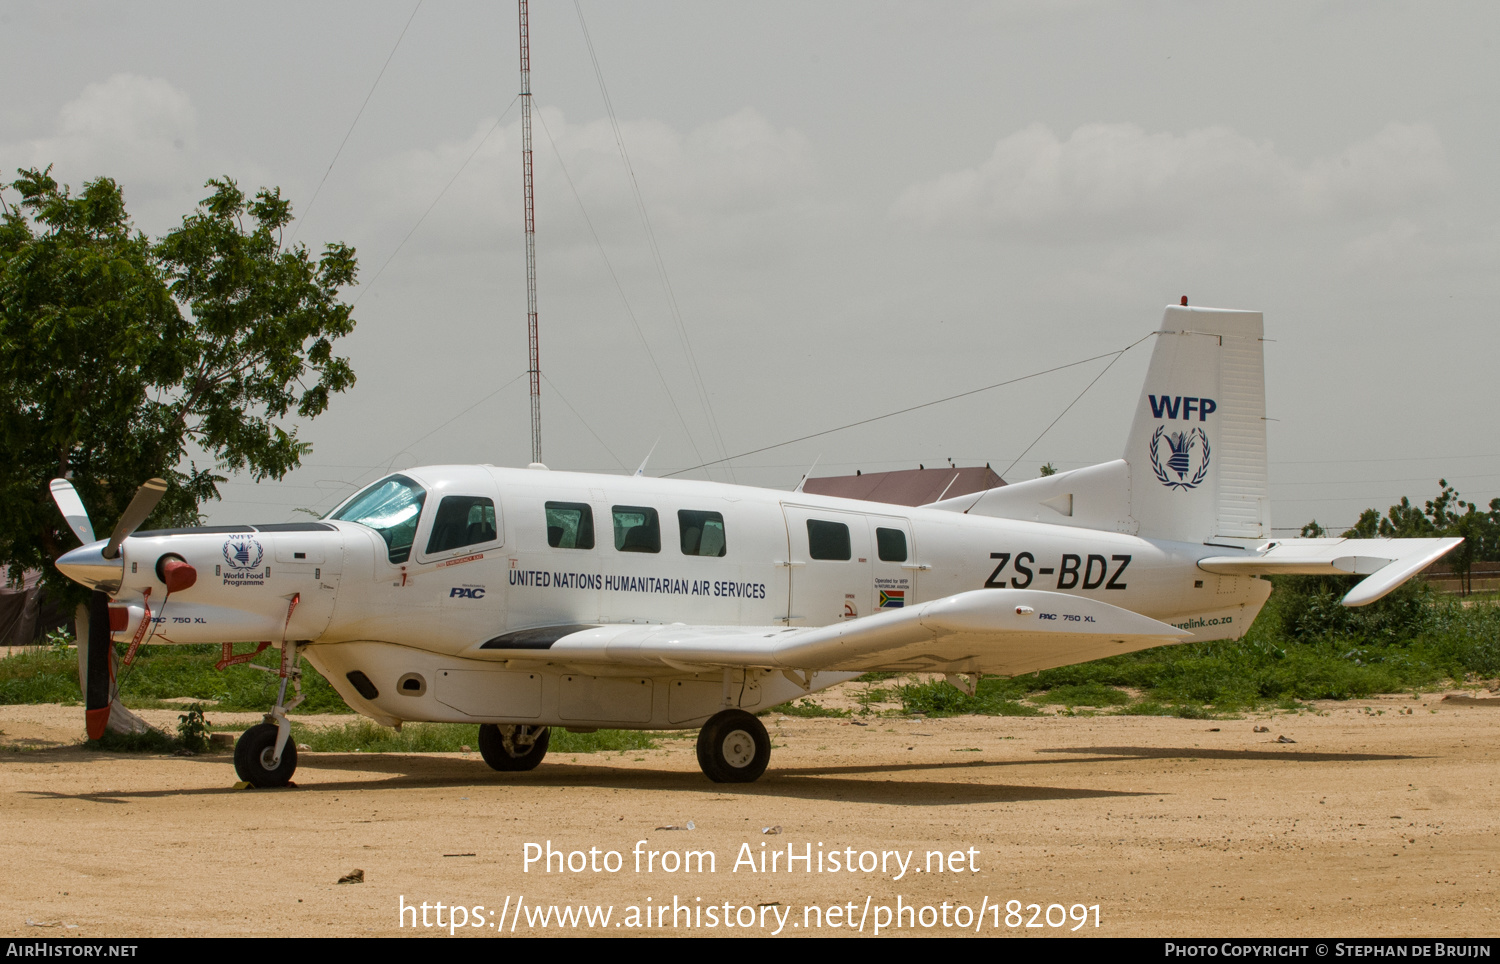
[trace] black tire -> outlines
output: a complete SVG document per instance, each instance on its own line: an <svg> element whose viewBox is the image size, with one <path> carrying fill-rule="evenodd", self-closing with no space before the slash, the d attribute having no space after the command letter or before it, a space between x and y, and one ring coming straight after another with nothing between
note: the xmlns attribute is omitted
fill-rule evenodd
<svg viewBox="0 0 1500 964"><path fill-rule="evenodd" d="M269 764L278 736L278 725L263 723L246 730L235 744L234 757L235 769L241 780L257 788L283 787L289 784L297 766L297 752L295 742L289 739L282 753L279 765L272 769Z"/></svg>
<svg viewBox="0 0 1500 964"><path fill-rule="evenodd" d="M733 709L723 711L710 718L701 729L697 743L697 755L700 768L710 780L720 783L747 783L756 781L767 768L771 750L769 737L764 727L756 717L742 710Z"/></svg>
<svg viewBox="0 0 1500 964"><path fill-rule="evenodd" d="M494 724L482 724L479 729L479 747L482 758L494 770L511 772L532 770L538 766L546 755L550 739L550 728L520 725L502 727ZM529 738L532 742L528 746L523 742L517 742L518 738L523 741Z"/></svg>

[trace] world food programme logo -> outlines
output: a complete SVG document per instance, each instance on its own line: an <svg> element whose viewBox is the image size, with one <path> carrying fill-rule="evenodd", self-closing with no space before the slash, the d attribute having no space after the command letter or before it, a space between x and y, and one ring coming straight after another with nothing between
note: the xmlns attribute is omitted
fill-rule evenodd
<svg viewBox="0 0 1500 964"><path fill-rule="evenodd" d="M1200 428L1194 428L1188 431L1167 433L1164 425L1157 428L1151 439L1149 447L1152 466L1156 476L1161 483L1169 488L1190 490L1196 488L1205 478L1210 462L1210 447L1206 433ZM1160 453L1163 441L1170 453L1164 464ZM1194 471L1195 452L1199 463Z"/></svg>
<svg viewBox="0 0 1500 964"><path fill-rule="evenodd" d="M241 570L254 569L259 567L263 558L263 548L255 539L242 537L227 539L222 551L226 562L231 569Z"/></svg>

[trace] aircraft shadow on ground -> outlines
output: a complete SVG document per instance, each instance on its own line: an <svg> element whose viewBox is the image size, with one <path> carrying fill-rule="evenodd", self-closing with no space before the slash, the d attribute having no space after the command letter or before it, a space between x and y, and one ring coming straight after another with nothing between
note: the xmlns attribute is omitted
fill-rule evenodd
<svg viewBox="0 0 1500 964"><path fill-rule="evenodd" d="M1142 796L1160 796L1160 792L995 783L984 778L1004 767L1162 759L1248 761L1274 763L1351 763L1421 759L1414 755L1283 750L1232 750L1197 747L1151 747L1107 746L1041 749L1038 754L1067 754L1068 758L994 761L977 760L773 768L753 784L712 784L697 771L611 767L607 763L551 762L534 771L513 774L492 771L479 760L417 754L328 753L309 755L303 762L303 781L291 788L243 791L257 794L346 792L453 787L490 787L597 788L702 792L758 797L930 806ZM180 758L183 765L205 764L224 769L225 786L73 793L51 791L20 791L36 797L122 804L138 799L215 795L230 792L234 776L228 754L211 754ZM370 776L356 780L324 780L317 771L359 772ZM33 759L79 749L74 747L26 752L14 756ZM915 774L968 774L969 780L913 779ZM106 758L128 760L128 754L109 754Z"/></svg>
<svg viewBox="0 0 1500 964"><path fill-rule="evenodd" d="M1075 747L1037 750L1040 754L1089 754L1091 762L1131 759L1183 759L1281 762L1290 763L1345 762L1349 763L1425 759L1431 758L1404 754L1392 754L1279 750L1234 750L1197 747L1143 747L1112 746L1108 747Z"/></svg>
<svg viewBox="0 0 1500 964"><path fill-rule="evenodd" d="M649 769L568 762L549 763L532 772L510 774L492 771L480 761L413 754L374 754L330 753L307 757L302 766L302 781L291 788L243 791L257 794L346 792L451 787L494 787L593 788L684 791L772 798L784 797L842 802L864 802L927 806L1153 795L1105 789L989 783L977 778L965 781L910 779L907 774L962 771L976 777L994 768L1014 765L1014 761L965 761L859 766L806 767L771 770L754 784L712 784L698 771ZM225 786L72 793L30 790L20 792L39 798L121 804L140 799L204 796L232 792L233 772L225 755L208 755L180 759L184 765L208 764L225 769ZM326 781L316 771L355 771L375 778ZM858 779L856 775L885 775L885 779Z"/></svg>

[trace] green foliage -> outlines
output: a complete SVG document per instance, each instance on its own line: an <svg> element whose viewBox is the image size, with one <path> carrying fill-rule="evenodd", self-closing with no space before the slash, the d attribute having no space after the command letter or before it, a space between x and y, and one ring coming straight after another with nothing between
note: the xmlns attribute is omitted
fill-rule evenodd
<svg viewBox="0 0 1500 964"><path fill-rule="evenodd" d="M1462 538L1464 542L1444 556L1444 563L1459 576L1465 595L1471 590L1470 573L1476 561L1500 561L1500 498L1491 499L1487 511L1481 511L1477 504L1463 500L1459 492L1444 479L1438 479L1439 493L1434 499L1426 500L1422 508L1418 508L1405 496L1383 516L1374 508L1363 510L1355 526L1341 534L1346 538L1406 537L1450 536ZM1310 528L1323 532L1315 521L1303 527L1303 535L1308 537Z"/></svg>
<svg viewBox="0 0 1500 964"><path fill-rule="evenodd" d="M1272 611L1279 632L1291 641L1301 642L1327 638L1385 642L1399 644L1416 638L1428 628L1433 615L1434 593L1429 585L1419 580L1409 581L1371 605L1353 608L1343 606L1339 600L1362 578L1357 576L1288 576L1274 578L1277 606Z"/></svg>
<svg viewBox="0 0 1500 964"><path fill-rule="evenodd" d="M239 664L221 672L213 668L221 650L216 645L145 646L140 649L133 665L120 671L121 698L130 707L165 705L158 701L183 697L214 702L219 710L265 711L274 704L279 677ZM26 652L0 661L0 705L50 702L73 703L82 701L75 652L71 649L58 652L49 649ZM298 710L308 713L348 713L352 712L322 676L304 660L302 691L307 698ZM279 666L279 652L267 649L252 662L265 666Z"/></svg>
<svg viewBox="0 0 1500 964"><path fill-rule="evenodd" d="M150 729L140 734L120 734L107 731L100 740L86 740L85 749L125 753L172 753L180 748L179 743L170 736L155 729Z"/></svg>
<svg viewBox="0 0 1500 964"><path fill-rule="evenodd" d="M27 650L0 660L0 705L48 703L81 703L82 695L78 681L78 663L73 650L48 647L44 649Z"/></svg>
<svg viewBox="0 0 1500 964"><path fill-rule="evenodd" d="M293 738L300 745L308 745L313 751L334 752L461 752L465 746L478 753L478 726L474 724L440 723L408 723L398 731L362 718L343 725L327 727L312 727L293 722ZM574 733L554 727L550 732L549 753L585 753L653 749L657 744L652 734L642 731L600 729L593 733Z"/></svg>
<svg viewBox="0 0 1500 964"><path fill-rule="evenodd" d="M121 697L128 706L149 705L155 701L184 697L215 702L218 710L266 711L274 704L280 680L275 674L263 672L244 664L232 666L220 671L213 668L220 654L220 647L208 644L185 646L142 646L133 667L120 672ZM352 713L341 698L311 664L303 660L302 692L307 698L297 710L301 713ZM280 652L269 648L258 656L252 663L270 667L279 666Z"/></svg>
<svg viewBox="0 0 1500 964"><path fill-rule="evenodd" d="M1033 702L1074 706L1086 706L1099 707L1127 705L1132 701L1129 694L1113 687L1092 682L1090 683L1058 686L1044 693L1036 694L1030 697Z"/></svg>
<svg viewBox="0 0 1500 964"><path fill-rule="evenodd" d="M257 480L284 476L309 449L278 421L294 409L299 417L314 417L355 380L347 360L333 355L332 343L352 331L351 307L338 301L338 290L355 281L354 250L331 243L315 263L303 246L282 249L282 232L291 219L290 204L275 190L262 190L250 201L228 178L209 181L213 193L176 229L154 242L132 227L120 186L106 177L87 182L77 196L51 178L49 170L23 170L10 186L21 198L0 217L0 442L8 456L0 467L0 560L14 576L56 558L75 541L50 500L48 480L71 476L99 532L108 532L143 480L157 475L169 481L168 491L145 527L196 524L200 503L217 497L220 478L211 468L178 470L189 448L208 452L219 468L248 472ZM80 590L45 565L49 586L64 599L78 599Z"/></svg>
<svg viewBox="0 0 1500 964"><path fill-rule="evenodd" d="M209 725L205 718L202 704L195 703L190 706L188 712L179 716L178 733L178 740L182 747L195 753L207 752L209 745Z"/></svg>
<svg viewBox="0 0 1500 964"><path fill-rule="evenodd" d="M1009 696L1010 687L1003 685L1011 680L983 679L974 696L970 696L941 680L908 683L898 687L896 693L907 713L921 713L933 716L945 716L971 713L1005 716L1033 716L1041 713L1037 709L1017 702Z"/></svg>

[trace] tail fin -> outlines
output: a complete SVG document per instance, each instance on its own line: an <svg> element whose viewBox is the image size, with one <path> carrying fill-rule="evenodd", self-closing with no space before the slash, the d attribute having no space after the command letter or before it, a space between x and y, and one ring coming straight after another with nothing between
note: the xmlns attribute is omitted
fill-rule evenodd
<svg viewBox="0 0 1500 964"><path fill-rule="evenodd" d="M1239 546L1256 545L1271 538L1267 474L1261 313L1171 306L1166 309L1123 459L933 503L931 507L966 513L1131 533L1159 540Z"/></svg>
<svg viewBox="0 0 1500 964"><path fill-rule="evenodd" d="M1130 508L1142 536L1173 541L1238 545L1271 538L1267 472L1262 315L1256 312L1170 306L1166 309L1124 455L1131 468Z"/></svg>

